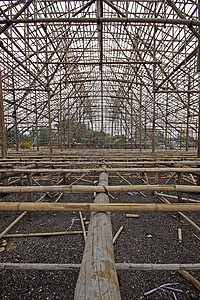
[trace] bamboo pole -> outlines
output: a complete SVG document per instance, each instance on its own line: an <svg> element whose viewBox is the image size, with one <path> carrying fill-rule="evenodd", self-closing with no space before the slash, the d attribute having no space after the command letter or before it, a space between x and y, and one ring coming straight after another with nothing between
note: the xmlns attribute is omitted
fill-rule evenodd
<svg viewBox="0 0 200 300"><path fill-rule="evenodd" d="M13 238L30 237L34 237L47 236L51 236L66 235L77 234L81 234L84 232L82 231L68 231L64 232L56 232L40 233L29 233L25 234L27 233L17 234L10 234L4 235L4 238Z"/></svg>
<svg viewBox="0 0 200 300"><path fill-rule="evenodd" d="M145 264L123 263L116 263L116 269L119 270L125 270L146 271L168 271L189 270L200 270L200 263L190 264L155 264L149 263ZM56 270L62 271L73 270L79 270L81 265L82 264L55 264L35 263L0 263L0 269L3 270L45 270L49 271Z"/></svg>
<svg viewBox="0 0 200 300"><path fill-rule="evenodd" d="M96 211L103 212L109 211L111 212L115 211L124 212L133 212L131 211L138 212L167 212L196 211L200 211L200 204L183 203L179 204L163 204L147 203L143 204L131 203L125 203L121 204L117 203L51 203L47 202L39 203L33 203L11 202L0 202L0 211L56 211L60 212L73 211L93 211L98 212Z"/></svg>
<svg viewBox="0 0 200 300"><path fill-rule="evenodd" d="M200 227L195 223L188 217L186 215L179 211L179 215L183 218L189 223L196 229L200 232ZM168 204L171 204L171 202L167 200L167 199L162 196L160 196L162 197L158 196L160 200Z"/></svg>
<svg viewBox="0 0 200 300"><path fill-rule="evenodd" d="M27 185L32 186L32 177L31 173L27 175ZM32 193L27 193L26 198L27 202L33 202L33 197ZM34 219L34 212L28 212L28 219L31 221L35 220Z"/></svg>
<svg viewBox="0 0 200 300"><path fill-rule="evenodd" d="M27 211L24 211L21 215L14 220L1 234L0 232L0 240L14 225L24 217L27 213ZM45 193L44 195L40 197L37 201L38 202L40 202L46 195Z"/></svg>
<svg viewBox="0 0 200 300"><path fill-rule="evenodd" d="M161 196L167 197L175 199L178 199L178 196L176 196L168 194L158 193L156 191L156 195ZM190 199L192 198L184 198L186 197L182 198L182 200L189 201L193 202L200 203L200 200Z"/></svg>
<svg viewBox="0 0 200 300"><path fill-rule="evenodd" d="M178 270L179 274L183 275L181 276L183 277L188 281L195 287L200 291L200 282L190 274L186 271L184 270L179 270L179 272Z"/></svg>
<svg viewBox="0 0 200 300"><path fill-rule="evenodd" d="M6 169L2 170L4 169L1 169L0 176L0 180L3 180L10 177L13 177L19 174L23 173L25 172L19 172L19 169L15 169L15 172L14 169L10 169L9 171ZM24 170L29 169L35 170L32 168L34 168L38 167L37 163L33 163L35 164L26 165L28 166L24 167ZM30 173L34 173L34 171L32 172L28 172Z"/></svg>
<svg viewBox="0 0 200 300"><path fill-rule="evenodd" d="M5 129L4 113L3 102L2 83L2 78L1 69L0 71L0 123L1 139L1 158L3 159L7 157L6 138Z"/></svg>
<svg viewBox="0 0 200 300"><path fill-rule="evenodd" d="M84 223L82 215L82 213L83 212L79 211L79 214L81 222L82 229L83 231L82 230L83 234L85 243L86 241L86 236L87 238L86 233L86 232Z"/></svg>
<svg viewBox="0 0 200 300"><path fill-rule="evenodd" d="M105 18L99 18L99 21L103 23L124 23L128 24L131 23L162 24L168 24L185 25L190 26L191 24L191 20L183 19L177 19L155 18L121 18L123 17L117 18L118 17L112 18L107 18L103 17ZM0 24L5 24L10 23L8 24L32 23L36 24L37 23L61 23L61 24L65 22L70 23L86 23L84 24L93 23L97 24L97 18L33 18L29 19L27 18L25 19L9 19L11 20L6 19L0 20ZM200 26L200 21L196 20L193 20L192 24L195 26Z"/></svg>
<svg viewBox="0 0 200 300"><path fill-rule="evenodd" d="M200 168L180 167L170 167L172 168L166 167L146 168L142 167L124 168L92 168L84 169L78 168L80 169L58 168L57 169L51 168L53 169L48 168L34 168L33 170L34 165L36 167L36 163L34 164L26 167L20 168L12 168L14 169L4 168L0 169L0 179L4 179L22 173L68 173L66 172L73 173L84 173L95 172L100 173L105 171L108 173L115 173L117 172L128 173L145 172L150 173L161 172L165 173L174 172L180 173L181 172L187 173L200 174Z"/></svg>
<svg viewBox="0 0 200 300"><path fill-rule="evenodd" d="M60 185L56 186L12 186L6 187L0 186L0 193L38 193L45 192L45 193L49 192L78 193L101 193L105 191L103 186L98 186L76 185ZM180 185L123 185L119 186L106 186L108 193L116 193L139 192L154 192L158 191L159 192L163 191L174 192L200 192L200 186Z"/></svg>
<svg viewBox="0 0 200 300"><path fill-rule="evenodd" d="M114 244L116 240L122 231L123 230L123 226L122 225L116 233L114 237L113 238L113 244Z"/></svg>

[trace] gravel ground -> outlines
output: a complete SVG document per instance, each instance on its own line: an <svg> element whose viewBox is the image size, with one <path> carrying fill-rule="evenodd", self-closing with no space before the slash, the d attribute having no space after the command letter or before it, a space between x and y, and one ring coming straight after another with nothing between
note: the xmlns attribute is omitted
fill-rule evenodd
<svg viewBox="0 0 200 300"><path fill-rule="evenodd" d="M122 225L123 230L114 245L115 262L150 263L200 263L200 241L193 235L195 234L200 237L200 233L187 223L179 225L179 221L172 217L172 213L139 213L140 218L126 218L125 213L111 213L113 236ZM26 271L10 270L3 270L0 276L0 299L28 299L32 300L47 299L73 299L74 292L79 271L38 271L30 270ZM84 247L84 239L82 234L48 237L10 238L5 238L7 245L4 251L0 253L0 262L43 263L81 263ZM121 295L122 299L176 299L170 290L158 290L148 296L144 296L145 292L167 283L177 283L174 287L182 291L175 292L177 299L200 299L200 293L177 272L163 271L118 271ZM35 213L35 220L30 222L26 216L11 229L8 233L53 232L58 231L81 230L81 225L78 213L40 213ZM115 199L110 202L156 202L161 203L152 195L148 193L146 198L139 194L115 194ZM66 195L61 196L60 202L93 202L91 195L87 194ZM15 212L0 212L0 230L1 232L20 214ZM25 195L8 195L0 198L4 201L25 201ZM183 243L178 243L177 232L179 227L183 230ZM200 226L199 213L187 213ZM108 184L113 185L120 184L121 178L111 178ZM190 272L196 279L200 280L200 271ZM198 194L184 195L183 196L199 199ZM89 221L90 213L83 213L85 221ZM133 184L137 183L141 184L141 180L129 179ZM42 201L52 201L48 196ZM34 200L38 199L40 195L34 195ZM79 184L88 184L83 181ZM71 178L70 183L75 179Z"/></svg>

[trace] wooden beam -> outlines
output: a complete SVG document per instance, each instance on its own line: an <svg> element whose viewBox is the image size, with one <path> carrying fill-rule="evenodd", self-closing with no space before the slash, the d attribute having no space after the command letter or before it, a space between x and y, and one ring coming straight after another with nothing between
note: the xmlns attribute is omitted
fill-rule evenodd
<svg viewBox="0 0 200 300"><path fill-rule="evenodd" d="M110 214L105 211L104 213L100 212L99 213L93 212L91 215L87 238L81 266L74 297L75 300L86 299L111 299L116 300L121 299L118 281L114 259L114 255L112 237L112 229L111 225ZM109 202L109 198L104 189L104 193L97 194L94 205L100 204L105 205ZM99 186L108 186L108 175L104 172L100 174L99 182Z"/></svg>

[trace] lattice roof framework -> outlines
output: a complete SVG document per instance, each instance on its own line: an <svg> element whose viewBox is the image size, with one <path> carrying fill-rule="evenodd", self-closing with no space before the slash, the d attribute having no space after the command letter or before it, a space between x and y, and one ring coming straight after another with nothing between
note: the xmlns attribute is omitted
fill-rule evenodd
<svg viewBox="0 0 200 300"><path fill-rule="evenodd" d="M197 125L199 94L199 75L197 71L198 38L199 27L193 24L198 20L198 3L192 0L184 1L122 1L99 0L93 1L18 0L16 1L0 1L1 24L0 65L2 71L3 91L5 110L5 119L7 130L14 128L16 120L19 130L26 131L32 130L36 123L40 126L48 126L48 101L47 92L50 87L50 108L52 124L52 129L58 127L61 109L63 118L74 118L89 125L93 124L95 129L111 133L112 122L122 127L122 132L129 136L142 127L152 127L154 121L156 130L168 131L168 134L177 135L186 125L189 117L189 126L197 132ZM166 19L165 23L158 23L146 22L148 18L160 20ZM189 25L182 25L180 14L189 21ZM179 20L181 24L170 24L170 20ZM28 5L20 15L16 16L27 2ZM131 18L137 18L138 20L130 22Z"/></svg>

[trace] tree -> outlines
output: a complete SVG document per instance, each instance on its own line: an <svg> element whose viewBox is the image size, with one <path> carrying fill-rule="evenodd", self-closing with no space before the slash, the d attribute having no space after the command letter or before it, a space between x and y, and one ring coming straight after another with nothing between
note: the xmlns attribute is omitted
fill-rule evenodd
<svg viewBox="0 0 200 300"><path fill-rule="evenodd" d="M39 133L39 145L42 146L47 146L49 143L49 128L47 127L42 127L44 128L40 128Z"/></svg>

